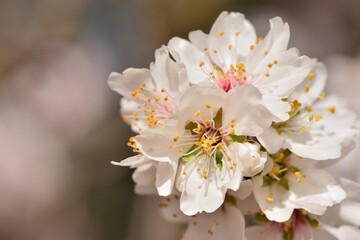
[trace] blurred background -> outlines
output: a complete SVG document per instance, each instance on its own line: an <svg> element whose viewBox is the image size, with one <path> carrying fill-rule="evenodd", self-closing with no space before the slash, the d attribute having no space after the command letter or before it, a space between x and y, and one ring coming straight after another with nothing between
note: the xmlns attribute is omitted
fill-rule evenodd
<svg viewBox="0 0 360 240"><path fill-rule="evenodd" d="M111 165L109 161L119 161L132 154L126 146L127 139L132 135L129 128L119 117L119 96L108 89L107 78L111 71L122 71L129 67L147 67L154 58L154 51L174 36L186 37L189 31L201 29L207 32L222 10L242 12L253 22L259 34L264 36L269 28L268 19L279 15L290 24L292 35L290 45L299 48L302 53L326 62L330 73L328 91L337 93L348 100L352 109L360 114L359 94L360 86L360 2L356 0L305 0L301 1L289 0L173 0L76 0L0 0L0 228L0 240L149 240L178 239L183 227L167 223L158 214L158 199L146 196L135 196L131 176L132 170ZM353 170L353 165L345 164L333 167L343 175L359 181L359 172ZM346 161L355 163L360 153L357 149Z"/></svg>

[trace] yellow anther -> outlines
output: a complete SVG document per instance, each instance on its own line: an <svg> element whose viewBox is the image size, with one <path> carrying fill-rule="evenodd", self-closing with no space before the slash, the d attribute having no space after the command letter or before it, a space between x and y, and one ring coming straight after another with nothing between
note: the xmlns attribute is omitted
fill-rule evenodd
<svg viewBox="0 0 360 240"><path fill-rule="evenodd" d="M331 107L327 107L327 109L330 113L334 114L336 111L336 107L334 106L329 106Z"/></svg>
<svg viewBox="0 0 360 240"><path fill-rule="evenodd" d="M310 107L309 106L306 110L308 111L306 112L312 112L314 110Z"/></svg>
<svg viewBox="0 0 360 240"><path fill-rule="evenodd" d="M240 34L240 32L236 32L235 35L237 38Z"/></svg>
<svg viewBox="0 0 360 240"><path fill-rule="evenodd" d="M270 62L267 66L268 68L272 68L273 64L271 63Z"/></svg>
<svg viewBox="0 0 360 240"><path fill-rule="evenodd" d="M205 63L202 61L199 63L199 67L203 67Z"/></svg>
<svg viewBox="0 0 360 240"><path fill-rule="evenodd" d="M186 175L186 171L183 171L182 175Z"/></svg>
<svg viewBox="0 0 360 240"><path fill-rule="evenodd" d="M298 183L301 183L303 177L301 173L302 172L297 171L295 172L294 173L297 178Z"/></svg>
<svg viewBox="0 0 360 240"><path fill-rule="evenodd" d="M197 170L198 171L202 170L198 167Z"/></svg>
<svg viewBox="0 0 360 240"><path fill-rule="evenodd" d="M269 52L268 51L264 51L264 55L268 55Z"/></svg>
<svg viewBox="0 0 360 240"><path fill-rule="evenodd" d="M210 120L209 119L205 119L204 123L207 125L211 124L210 123Z"/></svg>
<svg viewBox="0 0 360 240"><path fill-rule="evenodd" d="M231 123L235 123L235 119L233 119L232 118Z"/></svg>
<svg viewBox="0 0 360 240"><path fill-rule="evenodd" d="M169 100L169 97L167 96L165 96L164 99L165 102Z"/></svg>
<svg viewBox="0 0 360 240"><path fill-rule="evenodd" d="M233 127L230 131L230 134L235 134L235 129Z"/></svg>
<svg viewBox="0 0 360 240"><path fill-rule="evenodd" d="M211 107L212 106L208 103L205 104L206 108L210 109Z"/></svg>
<svg viewBox="0 0 360 240"><path fill-rule="evenodd" d="M169 150L172 150L173 149L173 145L171 143L169 146Z"/></svg>
<svg viewBox="0 0 360 240"><path fill-rule="evenodd" d="M314 116L311 114L309 116L309 121L313 121Z"/></svg>
<svg viewBox="0 0 360 240"><path fill-rule="evenodd" d="M199 133L202 129L201 125L199 123L197 126L197 130Z"/></svg>
<svg viewBox="0 0 360 240"><path fill-rule="evenodd" d="M194 113L194 116L198 117L199 115L200 117L201 112L202 111L198 110Z"/></svg>
<svg viewBox="0 0 360 240"><path fill-rule="evenodd" d="M153 106L151 109L151 113L152 111L154 113L156 110Z"/></svg>
<svg viewBox="0 0 360 240"><path fill-rule="evenodd" d="M161 88L161 91L162 93L165 92L165 88Z"/></svg>
<svg viewBox="0 0 360 240"><path fill-rule="evenodd" d="M217 54L218 51L215 49L213 51L214 54Z"/></svg>
<svg viewBox="0 0 360 240"><path fill-rule="evenodd" d="M227 47L231 50L233 46L231 45L233 44L231 44Z"/></svg>
<svg viewBox="0 0 360 240"><path fill-rule="evenodd" d="M219 33L220 36L224 36L224 31L222 31L220 32Z"/></svg>
<svg viewBox="0 0 360 240"><path fill-rule="evenodd" d="M315 121L318 122L323 119L323 116L319 114L317 115L315 115Z"/></svg>
<svg viewBox="0 0 360 240"><path fill-rule="evenodd" d="M218 145L218 148L221 148L219 149L223 148L223 143L220 142Z"/></svg>
<svg viewBox="0 0 360 240"><path fill-rule="evenodd" d="M154 92L158 91L157 90L154 86L153 91Z"/></svg>
<svg viewBox="0 0 360 240"><path fill-rule="evenodd" d="M266 199L268 202L273 202L274 200L273 195L271 194L269 194Z"/></svg>
<svg viewBox="0 0 360 240"><path fill-rule="evenodd" d="M133 111L132 114L135 118L138 114L136 113L138 112Z"/></svg>
<svg viewBox="0 0 360 240"><path fill-rule="evenodd" d="M250 50L254 50L255 49L255 45L251 44L253 45L250 45Z"/></svg>
<svg viewBox="0 0 360 240"><path fill-rule="evenodd" d="M257 42L258 44L262 42L263 39L260 35L257 39Z"/></svg>
<svg viewBox="0 0 360 240"><path fill-rule="evenodd" d="M278 64L278 62L279 61L275 60L274 59L273 64L277 65L275 64Z"/></svg>
<svg viewBox="0 0 360 240"><path fill-rule="evenodd" d="M177 142L179 138L179 134L178 133L174 136L173 141L176 142Z"/></svg>
<svg viewBox="0 0 360 240"><path fill-rule="evenodd" d="M159 102L157 101L160 101L160 99L161 98L157 97L156 96L155 101Z"/></svg>
<svg viewBox="0 0 360 240"><path fill-rule="evenodd" d="M302 132L307 132L308 130L307 126L302 126L300 130Z"/></svg>
<svg viewBox="0 0 360 240"><path fill-rule="evenodd" d="M270 74L268 73L265 74L266 77L270 77Z"/></svg>
<svg viewBox="0 0 360 240"><path fill-rule="evenodd" d="M183 152L183 148L179 148L178 151L181 155Z"/></svg>
<svg viewBox="0 0 360 240"><path fill-rule="evenodd" d="M308 75L308 79L311 80L314 78L315 74L312 72L311 71Z"/></svg>
<svg viewBox="0 0 360 240"><path fill-rule="evenodd" d="M319 99L322 100L324 99L326 94L324 93L326 92L322 92L319 96Z"/></svg>
<svg viewBox="0 0 360 240"><path fill-rule="evenodd" d="M306 84L304 90L306 93L309 92L310 88L309 84Z"/></svg>
<svg viewBox="0 0 360 240"><path fill-rule="evenodd" d="M231 128L235 128L236 124L235 123L231 123Z"/></svg>
<svg viewBox="0 0 360 240"><path fill-rule="evenodd" d="M204 50L205 51L207 51L209 49L205 47Z"/></svg>

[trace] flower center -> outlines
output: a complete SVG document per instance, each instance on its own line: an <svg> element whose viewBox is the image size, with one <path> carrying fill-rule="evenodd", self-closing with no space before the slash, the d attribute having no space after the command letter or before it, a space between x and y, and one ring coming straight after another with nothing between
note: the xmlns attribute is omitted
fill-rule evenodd
<svg viewBox="0 0 360 240"><path fill-rule="evenodd" d="M215 83L222 89L226 92L237 86L240 86L248 84L247 79L246 69L244 64L242 63L238 63L240 64L236 64L236 66L232 65L230 65L229 69L225 74L220 68L216 67L213 68L216 70L217 76L214 78L213 77L214 75L211 76L213 80L214 79L215 79Z"/></svg>

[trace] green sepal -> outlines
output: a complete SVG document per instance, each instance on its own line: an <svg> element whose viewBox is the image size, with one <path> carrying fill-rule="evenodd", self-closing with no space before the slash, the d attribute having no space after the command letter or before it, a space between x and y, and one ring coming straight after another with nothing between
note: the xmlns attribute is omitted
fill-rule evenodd
<svg viewBox="0 0 360 240"><path fill-rule="evenodd" d="M319 221L313 218L308 217L310 216L305 216L306 219L311 227L319 227L320 225Z"/></svg>
<svg viewBox="0 0 360 240"><path fill-rule="evenodd" d="M242 135L229 134L229 136L231 140L231 141L240 143L244 143L246 140L246 136Z"/></svg>
<svg viewBox="0 0 360 240"><path fill-rule="evenodd" d="M222 152L218 150L217 152L216 150L216 157L215 155L216 165L218 166L221 172L223 164L222 160L223 158L223 154Z"/></svg>
<svg viewBox="0 0 360 240"><path fill-rule="evenodd" d="M189 161L193 159L198 153L200 150L201 149L194 151L192 151L198 147L198 146L194 144L186 153L182 155L182 159L185 161Z"/></svg>
<svg viewBox="0 0 360 240"><path fill-rule="evenodd" d="M269 221L264 213L260 212L255 215L255 220L260 223L265 223Z"/></svg>
<svg viewBox="0 0 360 240"><path fill-rule="evenodd" d="M232 205L236 205L237 203L237 201L236 197L232 196L233 195L226 194L225 198L225 202L226 201Z"/></svg>
<svg viewBox="0 0 360 240"><path fill-rule="evenodd" d="M294 231L295 230L291 229L288 231L284 231L283 234L283 239L286 240L294 240L295 234L294 236Z"/></svg>
<svg viewBox="0 0 360 240"><path fill-rule="evenodd" d="M220 67L216 66L214 66L214 68L218 75L219 76L223 78L225 75L223 71Z"/></svg>
<svg viewBox="0 0 360 240"><path fill-rule="evenodd" d="M264 176L263 179L263 183L265 186L269 186L273 184L276 180L269 176Z"/></svg>
<svg viewBox="0 0 360 240"><path fill-rule="evenodd" d="M288 191L289 191L289 187L288 180L287 179L283 177L279 182L280 186L281 186Z"/></svg>
<svg viewBox="0 0 360 240"><path fill-rule="evenodd" d="M192 135L193 135L197 134L192 130L197 128L197 123L191 122L190 122L185 125L185 129L190 131Z"/></svg>
<svg viewBox="0 0 360 240"><path fill-rule="evenodd" d="M217 112L214 118L213 119L214 123L215 121L215 125L220 127L221 125L222 127L222 115L223 111L222 106Z"/></svg>

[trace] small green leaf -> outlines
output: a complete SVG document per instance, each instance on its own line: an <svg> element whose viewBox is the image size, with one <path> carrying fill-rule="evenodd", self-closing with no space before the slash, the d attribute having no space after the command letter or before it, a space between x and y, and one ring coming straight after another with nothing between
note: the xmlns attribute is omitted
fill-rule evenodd
<svg viewBox="0 0 360 240"><path fill-rule="evenodd" d="M308 217L310 216L305 216L306 219L311 227L319 227L320 225L319 221L315 219Z"/></svg>
<svg viewBox="0 0 360 240"><path fill-rule="evenodd" d="M246 136L242 135L229 134L230 139L234 142L243 143L246 141Z"/></svg>
<svg viewBox="0 0 360 240"><path fill-rule="evenodd" d="M214 68L218 75L219 76L223 78L225 75L223 71L220 67L216 66Z"/></svg>
<svg viewBox="0 0 360 240"><path fill-rule="evenodd" d="M198 146L194 144L182 157L184 161L189 161L193 159L198 153L200 150L201 149L194 151L197 147L198 149Z"/></svg>
<svg viewBox="0 0 360 240"><path fill-rule="evenodd" d="M289 187L288 180L287 179L283 177L279 182L279 183L282 187L288 191L289 191Z"/></svg>
<svg viewBox="0 0 360 240"><path fill-rule="evenodd" d="M190 122L185 125L185 129L190 131L192 135L197 134L192 130L195 129L197 128L197 123L191 122Z"/></svg>
<svg viewBox="0 0 360 240"><path fill-rule="evenodd" d="M214 118L213 119L215 123L216 126L222 126L222 115L223 111L222 106L217 112Z"/></svg>
<svg viewBox="0 0 360 240"><path fill-rule="evenodd" d="M222 152L218 150L216 153L215 160L216 158L216 165L219 167L220 171L222 170L223 162L222 163L223 154Z"/></svg>
<svg viewBox="0 0 360 240"><path fill-rule="evenodd" d="M255 220L260 223L265 223L269 221L264 213L260 212L255 215Z"/></svg>
<svg viewBox="0 0 360 240"><path fill-rule="evenodd" d="M225 202L226 201L231 204L234 205L238 204L237 203L237 201L236 197L232 196L233 195L226 194L225 198Z"/></svg>
<svg viewBox="0 0 360 240"><path fill-rule="evenodd" d="M264 176L263 178L263 182L265 186L269 186L273 184L276 180L269 176Z"/></svg>

